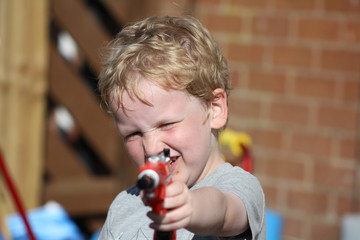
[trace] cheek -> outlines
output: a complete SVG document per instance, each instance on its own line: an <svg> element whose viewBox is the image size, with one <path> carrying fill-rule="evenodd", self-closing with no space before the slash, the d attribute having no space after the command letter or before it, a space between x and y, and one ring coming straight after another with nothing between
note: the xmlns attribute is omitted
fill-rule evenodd
<svg viewBox="0 0 360 240"><path fill-rule="evenodd" d="M138 167L141 167L144 163L144 154L140 144L138 141L133 141L131 142L125 143L125 146L130 156L134 162Z"/></svg>
<svg viewBox="0 0 360 240"><path fill-rule="evenodd" d="M207 148L209 144L208 143L211 133L211 129L206 122L205 125L197 119L197 122L193 121L188 123L187 126L184 126L172 135L172 141L176 146L181 147L181 150L186 150L186 154L198 155L203 152L203 148ZM185 154L185 152L182 153Z"/></svg>

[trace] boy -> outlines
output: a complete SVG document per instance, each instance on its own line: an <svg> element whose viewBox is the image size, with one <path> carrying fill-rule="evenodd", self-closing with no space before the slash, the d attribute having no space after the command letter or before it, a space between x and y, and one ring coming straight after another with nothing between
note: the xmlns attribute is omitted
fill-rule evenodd
<svg viewBox="0 0 360 240"><path fill-rule="evenodd" d="M111 205L107 218L100 235L99 239L153 239L153 230L166 231L176 231L178 240L197 239L265 239L265 206L263 193L260 185L256 178L240 168L232 166L224 161L218 146L218 133L226 125L228 116L227 97L229 93L229 80L227 63L209 32L194 17L185 16L181 17L151 17L124 28L109 47L109 53L104 63L104 69L100 75L99 86L102 99L108 109L113 115L118 129L124 141L127 150L138 168L143 166L148 157L161 153L165 148L170 149L169 167L172 175L172 183L166 187L166 196L163 207L169 211L163 215L153 214L149 208L144 205L139 188L133 187L120 193Z"/></svg>

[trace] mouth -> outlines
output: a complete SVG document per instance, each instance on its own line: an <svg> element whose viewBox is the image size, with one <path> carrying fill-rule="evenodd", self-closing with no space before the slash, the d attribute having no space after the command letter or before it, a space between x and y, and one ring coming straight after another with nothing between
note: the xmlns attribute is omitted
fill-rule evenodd
<svg viewBox="0 0 360 240"><path fill-rule="evenodd" d="M172 165L177 161L178 157L171 157L169 163L170 166L174 166Z"/></svg>

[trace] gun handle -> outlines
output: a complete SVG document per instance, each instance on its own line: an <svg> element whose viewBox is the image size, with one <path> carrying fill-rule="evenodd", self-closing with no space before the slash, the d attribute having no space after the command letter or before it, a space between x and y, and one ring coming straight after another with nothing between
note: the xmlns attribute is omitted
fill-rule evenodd
<svg viewBox="0 0 360 240"><path fill-rule="evenodd" d="M154 240L176 240L176 235L175 231L167 232L159 231L155 231L154 234Z"/></svg>

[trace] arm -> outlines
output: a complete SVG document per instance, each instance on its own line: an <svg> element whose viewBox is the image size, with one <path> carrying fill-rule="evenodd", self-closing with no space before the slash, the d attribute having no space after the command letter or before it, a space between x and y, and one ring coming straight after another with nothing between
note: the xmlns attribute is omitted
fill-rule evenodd
<svg viewBox="0 0 360 240"><path fill-rule="evenodd" d="M212 187L204 187L190 192L184 183L174 182L167 187L167 192L164 205L165 208L170 209L167 214L161 216L150 213L148 215L154 222L150 227L164 231L178 229L183 227L196 234L203 235L232 236L238 235L248 228L248 223L246 209L241 199L233 193L221 191Z"/></svg>

